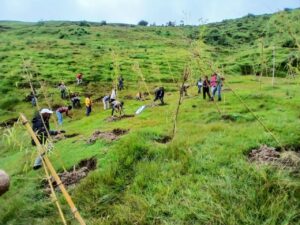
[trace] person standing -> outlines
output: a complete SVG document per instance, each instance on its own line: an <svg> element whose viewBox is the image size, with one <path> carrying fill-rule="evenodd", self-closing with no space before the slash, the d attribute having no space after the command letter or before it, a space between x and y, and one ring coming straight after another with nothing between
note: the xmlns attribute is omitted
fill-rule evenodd
<svg viewBox="0 0 300 225"><path fill-rule="evenodd" d="M59 88L61 94L61 98L64 99L66 98L66 91L67 89L64 83L65 82L61 82L61 83L58 88Z"/></svg>
<svg viewBox="0 0 300 225"><path fill-rule="evenodd" d="M110 103L111 103L116 100L117 96L117 93L115 88L113 88L110 96Z"/></svg>
<svg viewBox="0 0 300 225"><path fill-rule="evenodd" d="M201 90L203 85L202 80L200 77L198 81L197 80L198 94L201 94Z"/></svg>
<svg viewBox="0 0 300 225"><path fill-rule="evenodd" d="M104 96L102 100L104 109L105 110L109 109L110 96L109 95L105 95L107 96Z"/></svg>
<svg viewBox="0 0 300 225"><path fill-rule="evenodd" d="M206 77L205 75L205 78L203 82L203 99L206 99L206 95L208 95L209 99L211 99L210 90L210 82L207 75Z"/></svg>
<svg viewBox="0 0 300 225"><path fill-rule="evenodd" d="M118 78L118 90L123 90L124 88L124 80L121 74Z"/></svg>
<svg viewBox="0 0 300 225"><path fill-rule="evenodd" d="M61 125L62 125L63 121L63 117L62 114L65 113L67 117L68 116L69 118L73 118L69 115L69 112L72 108L72 106L67 106L69 107L61 107L56 110L56 114L58 119L58 124Z"/></svg>
<svg viewBox="0 0 300 225"><path fill-rule="evenodd" d="M89 116L92 110L92 101L90 95L87 95L85 100L86 110L86 116Z"/></svg>
<svg viewBox="0 0 300 225"><path fill-rule="evenodd" d="M220 76L215 73L212 76L211 80L212 92L212 96L211 98L213 102L216 92L218 96L218 101L221 101L221 96L222 84L222 80Z"/></svg>

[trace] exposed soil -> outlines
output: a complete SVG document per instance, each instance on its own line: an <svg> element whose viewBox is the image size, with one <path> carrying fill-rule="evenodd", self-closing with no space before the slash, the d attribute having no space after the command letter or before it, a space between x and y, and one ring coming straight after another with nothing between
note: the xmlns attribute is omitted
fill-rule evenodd
<svg viewBox="0 0 300 225"><path fill-rule="evenodd" d="M123 115L121 116L112 116L105 119L107 122L112 122L117 121L128 118L134 117L134 115Z"/></svg>
<svg viewBox="0 0 300 225"><path fill-rule="evenodd" d="M80 135L79 133L67 134L60 133L62 134L58 134L53 137L54 142L55 142L66 139L67 138L72 138L77 136Z"/></svg>
<svg viewBox="0 0 300 225"><path fill-rule="evenodd" d="M261 145L259 149L253 149L249 154L249 160L252 162L256 161L257 162L263 163L268 162L273 162L279 159L280 157L280 152L276 151L275 148L269 147L265 145Z"/></svg>
<svg viewBox="0 0 300 225"><path fill-rule="evenodd" d="M117 140L120 136L127 134L129 130L122 129L118 128L116 128L109 132L110 131L103 132L99 131L95 131L92 135L87 141L88 144L92 144L96 142L96 140L100 139L104 139L108 141L113 141Z"/></svg>
<svg viewBox="0 0 300 225"><path fill-rule="evenodd" d="M299 152L291 151L285 151L281 152L277 151L276 150L275 148L266 146L267 145L263 145L258 149L253 149L248 155L250 162L256 162L266 164L271 164L280 168L284 168L289 169L293 171L299 171L300 167L300 154Z"/></svg>
<svg viewBox="0 0 300 225"><path fill-rule="evenodd" d="M0 123L0 127L12 127L14 124L15 123L18 121L18 118L12 118L10 119L9 119Z"/></svg>
<svg viewBox="0 0 300 225"><path fill-rule="evenodd" d="M161 136L155 139L155 141L159 143L165 144L171 141L172 139L172 137L168 136Z"/></svg>
<svg viewBox="0 0 300 225"><path fill-rule="evenodd" d="M67 188L74 188L79 181L87 176L90 171L95 170L97 166L97 162L96 158L91 157L93 158L81 160L78 164L73 166L73 168L72 168L66 172L58 173L59 176L62 182L65 186ZM50 194L51 190L47 179L42 180L42 186L45 190L46 193ZM55 190L59 190L59 187L53 177L51 177L51 182Z"/></svg>

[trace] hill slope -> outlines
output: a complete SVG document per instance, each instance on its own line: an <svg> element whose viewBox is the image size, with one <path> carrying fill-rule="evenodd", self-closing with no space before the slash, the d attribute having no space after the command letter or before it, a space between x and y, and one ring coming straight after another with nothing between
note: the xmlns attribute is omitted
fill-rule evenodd
<svg viewBox="0 0 300 225"><path fill-rule="evenodd" d="M73 110L73 119L65 118L62 127L57 127L51 122L52 129L65 129L68 134L78 134L73 137L57 141L54 149L49 156L58 172L63 172L64 168L72 171L81 160L93 157L97 160L97 166L87 176L69 190L80 212L88 224L258 224L298 224L300 207L299 163L286 158L287 167L249 162L248 153L263 144L280 149L281 145L287 150L300 151L299 108L299 77L276 78L274 88L270 77L236 76L243 73L245 65L254 65L256 73L262 67L259 57L261 36L253 34L252 41L243 40L255 29L264 30L266 17L248 17L242 19L207 25L206 27L136 27L102 26L95 24L64 22L51 22L43 24L25 24L17 22L2 22L0 37L1 59L0 63L1 83L1 119L5 119L18 116L18 112L24 112L30 120L36 109L22 100L29 91L28 76L23 71L23 57L33 75L32 80L39 94L38 100L41 107L70 104L68 100L61 100L55 84L65 80L69 89L81 93L91 93L94 100L108 92L119 73L124 74L126 90L119 92L119 98L125 101L125 114L132 115L140 105L152 103L152 95L144 103L133 99L138 90L146 92L163 83L166 89L166 105L147 108L141 115L110 122L110 111L104 111L100 102L95 102L91 116L86 118L83 108ZM11 190L0 198L0 224L61 224L57 211L45 190L44 171L31 169L36 153L24 128L20 123L11 128L1 129L0 156L0 167L7 171L11 177ZM180 106L176 136L170 140L179 93L177 82L181 81L182 71L186 64L191 67L190 85L201 75L217 70L226 72L222 103L204 101L193 84ZM265 57L270 57L272 46L276 45L280 55L277 63L298 51L295 45L299 39L298 28L291 23L291 35L282 36L278 32L265 36ZM124 129L129 132L115 140L99 139L91 142L94 131L109 132ZM69 224L77 224L61 194L57 193ZM84 72L85 85L76 86L73 78L77 72ZM288 47L278 46L296 34L295 43ZM226 31L236 35L241 26L250 29L241 36L225 35ZM288 20L299 15L297 10L286 14ZM267 16L267 21L275 20L279 14ZM279 141L277 142L261 124L265 125ZM212 39L216 26L221 35ZM45 81L41 89L39 81ZM251 111L262 121L258 121ZM219 41L221 36L226 42ZM138 64L143 76L137 69Z"/></svg>

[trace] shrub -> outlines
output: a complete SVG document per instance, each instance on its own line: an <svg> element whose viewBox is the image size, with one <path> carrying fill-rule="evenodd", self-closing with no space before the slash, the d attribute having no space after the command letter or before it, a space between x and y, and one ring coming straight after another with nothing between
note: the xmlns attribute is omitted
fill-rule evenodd
<svg viewBox="0 0 300 225"><path fill-rule="evenodd" d="M144 20L142 20L138 22L138 25L141 26L147 26L148 24L148 22Z"/></svg>
<svg viewBox="0 0 300 225"><path fill-rule="evenodd" d="M18 98L14 97L9 97L5 99L0 102L0 108L2 109L6 109L10 110L13 109L16 104L20 102L20 100Z"/></svg>

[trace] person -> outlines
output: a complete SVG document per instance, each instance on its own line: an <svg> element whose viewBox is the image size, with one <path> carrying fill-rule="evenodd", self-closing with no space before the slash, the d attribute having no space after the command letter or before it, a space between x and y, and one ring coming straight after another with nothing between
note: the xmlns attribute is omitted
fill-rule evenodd
<svg viewBox="0 0 300 225"><path fill-rule="evenodd" d="M113 88L110 96L110 103L111 103L116 100L117 94L116 95L116 90L117 89Z"/></svg>
<svg viewBox="0 0 300 225"><path fill-rule="evenodd" d="M158 100L162 101L161 102L161 106L162 105L166 104L164 102L164 93L165 95L164 87L158 87L160 88L156 88L155 91L155 97L154 102Z"/></svg>
<svg viewBox="0 0 300 225"><path fill-rule="evenodd" d="M66 132L64 131L56 131L50 130L50 127L49 122L50 118L53 113L53 111L49 109L45 108L40 111L41 112L36 113L33 119L32 120L32 128L35 133L38 140L40 144L45 145L47 140L49 137L49 135L55 135ZM39 169L42 165L42 160L41 156L38 156L35 160L33 168L34 170ZM36 144L33 139L31 141L32 145L36 146Z"/></svg>
<svg viewBox="0 0 300 225"><path fill-rule="evenodd" d="M188 96L188 95L187 91L190 86L189 84L184 84L181 89L180 91L182 95L187 96Z"/></svg>
<svg viewBox="0 0 300 225"><path fill-rule="evenodd" d="M86 110L86 116L89 116L92 110L92 101L90 95L87 95L85 100Z"/></svg>
<svg viewBox="0 0 300 225"><path fill-rule="evenodd" d="M72 106L67 106L69 107L61 107L56 110L56 113L58 120L59 125L62 125L63 122L63 118L62 114L65 113L67 117L68 116L69 118L73 118L69 115L69 112L72 108Z"/></svg>
<svg viewBox="0 0 300 225"><path fill-rule="evenodd" d="M115 111L116 112L119 112L120 116L121 116L123 112L123 108L124 102L120 101L122 102L120 102L116 100L112 102L112 111L111 115L113 116Z"/></svg>
<svg viewBox="0 0 300 225"><path fill-rule="evenodd" d="M122 75L118 77L118 90L123 90L124 88L124 80L122 76Z"/></svg>
<svg viewBox="0 0 300 225"><path fill-rule="evenodd" d="M71 94L71 100L73 109L74 108L81 108L80 98L79 97L77 93L73 94Z"/></svg>
<svg viewBox="0 0 300 225"><path fill-rule="evenodd" d="M203 85L202 80L200 77L198 81L197 80L198 94L201 94L201 90Z"/></svg>
<svg viewBox="0 0 300 225"><path fill-rule="evenodd" d="M76 75L77 85L81 84L83 79L83 73L80 73Z"/></svg>
<svg viewBox="0 0 300 225"><path fill-rule="evenodd" d="M214 101L215 94L217 93L218 95L218 101L221 101L221 94L222 84L222 80L220 76L215 73L214 73L211 78L212 93L211 100Z"/></svg>
<svg viewBox="0 0 300 225"><path fill-rule="evenodd" d="M109 95L105 95L107 96L104 96L102 100L104 109L105 110L109 109L110 96Z"/></svg>
<svg viewBox="0 0 300 225"><path fill-rule="evenodd" d="M136 100L141 101L145 100L144 99L142 92L139 91L136 95Z"/></svg>
<svg viewBox="0 0 300 225"><path fill-rule="evenodd" d="M206 95L208 95L209 99L211 99L210 90L210 82L207 75L206 77L205 75L205 78L203 82L203 99L206 99Z"/></svg>
<svg viewBox="0 0 300 225"><path fill-rule="evenodd" d="M29 98L31 102L32 106L36 106L36 94L33 92L31 92L29 96Z"/></svg>
<svg viewBox="0 0 300 225"><path fill-rule="evenodd" d="M58 87L60 90L61 94L61 98L64 99L66 98L66 91L67 89L64 83L65 82L61 82L61 83Z"/></svg>

